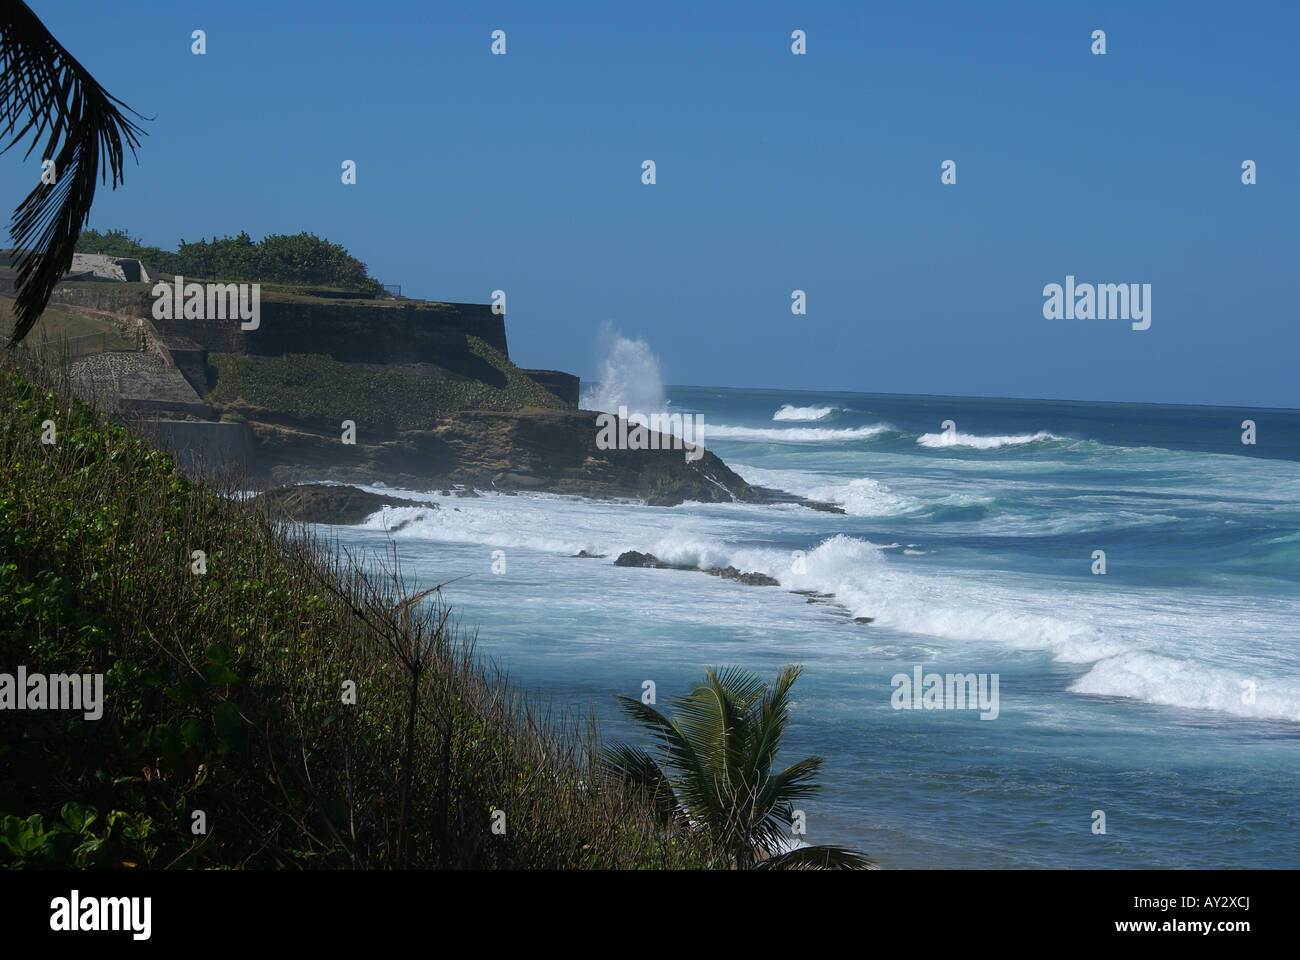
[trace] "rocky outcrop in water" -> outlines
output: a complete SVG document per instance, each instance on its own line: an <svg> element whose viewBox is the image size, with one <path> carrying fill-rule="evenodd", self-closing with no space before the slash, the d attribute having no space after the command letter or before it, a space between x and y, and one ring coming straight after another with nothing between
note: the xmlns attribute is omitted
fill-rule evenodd
<svg viewBox="0 0 1300 960"><path fill-rule="evenodd" d="M713 567L703 571L709 574L748 585L761 586L780 586L779 581L769 575L758 572L745 573L730 565L724 568Z"/></svg>
<svg viewBox="0 0 1300 960"><path fill-rule="evenodd" d="M324 484L305 484L278 488L266 491L253 498L251 502L277 519L315 524L356 525L386 506L407 506L438 510L437 504L413 501L387 495L370 493L353 487Z"/></svg>
<svg viewBox="0 0 1300 960"><path fill-rule="evenodd" d="M655 506L672 506L685 502L800 503L814 508L842 512L838 507L806 500L783 492L750 485L707 449L699 459L687 461L683 450L599 450L595 412L560 410L494 411L460 411L446 415L426 430L376 432L359 423L355 445L340 444L338 432L321 424L308 426L268 412L245 409L244 414L255 437L260 471L280 483L320 479L344 483L383 483L414 489L464 488L506 493L541 492L607 499L638 499Z"/></svg>
<svg viewBox="0 0 1300 960"><path fill-rule="evenodd" d="M748 585L761 586L780 586L779 581L769 575L758 572L743 572L731 565L724 568L716 567L705 569L694 566L681 566L664 563L652 554L632 550L621 553L614 562L614 566L625 567L656 568L665 567L672 569L688 570L700 572Z"/></svg>
<svg viewBox="0 0 1300 960"><path fill-rule="evenodd" d="M627 567L656 568L661 565L656 557L652 554L635 551L627 551L619 555L614 562L614 566Z"/></svg>

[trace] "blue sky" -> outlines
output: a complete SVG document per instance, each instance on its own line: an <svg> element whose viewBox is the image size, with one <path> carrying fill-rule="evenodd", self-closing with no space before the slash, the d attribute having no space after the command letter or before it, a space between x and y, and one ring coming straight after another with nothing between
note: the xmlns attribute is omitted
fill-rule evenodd
<svg viewBox="0 0 1300 960"><path fill-rule="evenodd" d="M232 0L180 4L30 0L46 24L110 91L154 120L124 187L97 195L91 226L120 227L161 247L202 236L310 231L346 245L379 278L424 298L486 303L495 288L508 293L508 337L517 363L595 375L597 331L603 322L650 342L672 384L1300 407L1300 241L1299 8L1293 3L731 3L256 3ZM1082 282L1152 284L1152 328L1137 333L1123 320L1044 320L1042 287L1070 275ZM0 163L6 207L17 205L40 166L11 152ZM791 315L791 290L807 290L808 316ZM207 55L190 54L192 29L207 31ZM490 55L490 33L506 30L507 55ZM340 163L357 161L358 184L340 184ZM1107 31L1107 55L1090 54L1092 30ZM792 55L790 32L807 31L808 54ZM940 184L941 161L957 162L957 184ZM1256 161L1258 184L1241 184L1241 162ZM656 161L657 184L640 183L644 159Z"/></svg>

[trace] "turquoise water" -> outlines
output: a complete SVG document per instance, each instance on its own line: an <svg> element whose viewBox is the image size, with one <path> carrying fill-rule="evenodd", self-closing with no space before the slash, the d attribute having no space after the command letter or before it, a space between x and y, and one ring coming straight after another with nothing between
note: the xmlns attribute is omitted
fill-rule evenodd
<svg viewBox="0 0 1300 960"><path fill-rule="evenodd" d="M706 445L748 481L842 504L843 516L792 506L686 504L668 508L530 495L461 499L410 491L404 495L440 502L440 511L391 510L360 527L330 528L349 548L397 545L405 570L427 585L468 574L446 592L465 625L478 628L480 650L506 665L514 682L560 704L594 708L608 736L635 736L616 709L613 693L640 696L643 680L654 680L660 703L698 681L705 666L733 662L770 676L784 663L804 664L782 760L822 755L824 792L807 803L808 841L849 844L892 867L1300 867L1300 411L688 388L668 388L672 412L703 414ZM894 709L892 677L923 672L997 675L997 718L966 709ZM668 561L769 572L782 587L749 587L688 571L615 568L613 558L632 548ZM835 604L811 603L794 589L835 593ZM1240 442L1245 419L1256 422L1257 444ZM1093 833L1094 811L1105 811L1106 834ZM1097 550L1105 551L1106 573L1093 574ZM492 570L495 551L504 551L505 572ZM581 549L606 559L575 559Z"/></svg>

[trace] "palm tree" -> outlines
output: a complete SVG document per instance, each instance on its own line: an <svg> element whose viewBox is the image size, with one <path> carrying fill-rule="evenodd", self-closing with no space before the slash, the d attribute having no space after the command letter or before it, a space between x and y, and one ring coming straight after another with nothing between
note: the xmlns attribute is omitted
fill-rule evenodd
<svg viewBox="0 0 1300 960"><path fill-rule="evenodd" d="M104 181L111 170L114 190L123 177L124 140L134 156L142 130L117 108L128 106L107 93L80 63L66 51L22 0L0 0L0 137L8 140L5 153L32 131L32 143L24 157L30 156L48 127L50 135L41 153L42 160L54 160L52 184L43 178L13 213L10 231L18 248L15 323L9 344L12 348L26 336L44 309L55 286L70 267L79 233L89 216L98 174Z"/></svg>
<svg viewBox="0 0 1300 960"><path fill-rule="evenodd" d="M659 748L660 760L641 748L619 743L601 751L600 768L607 777L630 786L650 802L665 827L704 831L731 866L738 869L839 868L861 869L872 865L861 853L836 846L807 846L784 852L786 838L791 837L795 803L820 788L812 781L824 758L808 757L775 774L770 770L789 716L789 691L803 669L794 665L783 669L770 687L753 673L734 667L707 670L706 679L687 696L673 699L679 711L671 718L635 698L618 697L625 710L648 730Z"/></svg>

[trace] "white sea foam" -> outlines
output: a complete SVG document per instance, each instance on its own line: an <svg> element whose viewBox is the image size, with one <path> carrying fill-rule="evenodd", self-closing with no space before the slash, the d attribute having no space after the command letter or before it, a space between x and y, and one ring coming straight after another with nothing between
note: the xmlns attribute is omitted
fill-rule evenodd
<svg viewBox="0 0 1300 960"><path fill-rule="evenodd" d="M760 442L797 443L822 442L842 442L870 438L895 429L887 423L853 428L804 427L778 428L750 427L721 424L708 424L706 430L706 437Z"/></svg>
<svg viewBox="0 0 1300 960"><path fill-rule="evenodd" d="M1234 608L1222 595L1204 601L1120 587L1098 593L1090 577L1083 586L1034 576L945 569L917 553L919 544L908 542L905 556L862 538L838 534L805 549L801 564L795 562L791 550L768 545L802 512L740 504L659 508L526 494L517 496L488 495L477 499L433 496L440 508L387 508L364 523L370 531L390 530L406 556L437 553L416 542L474 545L566 557L583 550L604 555L608 565L624 550L650 551L667 565L729 567L770 574L785 588L832 593L851 615L874 617L873 634L925 638L944 656L976 662L1018 651L1043 653L1059 662L1084 665L1086 672L1067 688L1074 694L1114 697L1246 717L1300 722L1300 677L1287 664L1287 637L1293 637L1297 603L1280 599L1267 608L1253 597ZM848 505L854 490L861 496L850 512L908 511L908 499L865 477L845 482L806 471L764 471L740 465L739 472L750 481ZM700 592L691 602L712 608L711 591L736 589L711 578L693 576L673 581L671 589ZM759 632L774 613L765 600L752 608ZM1254 700L1244 696L1243 680L1258 679ZM754 600L781 594L755 589ZM398 496L424 498L429 496L394 490ZM799 617L805 607L797 605L788 616ZM807 608L822 617L826 607Z"/></svg>
<svg viewBox="0 0 1300 960"><path fill-rule="evenodd" d="M894 515L915 509L921 504L916 499L895 494L884 484L866 477L847 480L803 470L774 470L733 463L732 468L751 484L781 490L809 499L835 504L843 507L847 514L858 516L877 516Z"/></svg>
<svg viewBox="0 0 1300 960"><path fill-rule="evenodd" d="M926 433L916 440L919 445L932 448L957 447L979 449L983 450L1000 448L1006 446L1015 446L1044 441L1057 441L1066 439L1045 431L1032 434L989 436L982 436L951 431L938 433Z"/></svg>
<svg viewBox="0 0 1300 960"><path fill-rule="evenodd" d="M784 404L772 416L773 421L813 421L822 419L841 408L829 406L796 406L789 404Z"/></svg>
<svg viewBox="0 0 1300 960"><path fill-rule="evenodd" d="M1151 703L1190 709L1212 710L1244 717L1300 721L1300 685L1294 681L1261 679L1240 672L1140 651L1131 651L1099 661L1068 688L1074 693L1127 698Z"/></svg>
<svg viewBox="0 0 1300 960"><path fill-rule="evenodd" d="M801 573L795 573L787 557L777 561L777 569L760 569L794 588L833 592L854 616L873 616L878 627L953 641L971 641L994 647L1048 651L1059 661L1086 663L1127 649L1109 640L1087 624L1051 615L1027 605L1009 603L999 592L943 575L917 573L911 565L891 564L882 548L859 538L838 535L825 540L806 554Z"/></svg>
<svg viewBox="0 0 1300 960"><path fill-rule="evenodd" d="M665 396L659 359L645 340L623 337L607 321L598 332L597 345L601 355L599 382L590 386L584 394L580 403L581 408L616 413L623 405L631 412L647 414L665 411L669 404Z"/></svg>
<svg viewBox="0 0 1300 960"><path fill-rule="evenodd" d="M653 553L663 564L703 568L731 566L776 577L784 587L834 593L853 616L872 616L880 627L954 641L975 641L995 646L1049 651L1060 661L1087 663L1125 651L1084 624L1032 611L999 592L983 586L888 563L884 548L865 539L838 534L807 550L797 573L791 551L735 544L727 520L671 513L660 508L630 508L530 494L511 497L492 495L476 499L442 498L440 510L411 507L386 508L366 520L366 529L393 531L394 540L427 539L572 556L580 550L606 555L606 564L628 549Z"/></svg>
<svg viewBox="0 0 1300 960"><path fill-rule="evenodd" d="M519 509L521 498L489 493L473 500L454 497L434 498L439 508L411 507L385 507L369 517L360 525L362 529L387 532L398 542L405 540L427 540L505 548L519 548L571 556L581 550L599 552L603 544L585 535L581 528L569 527L546 521L547 501L558 502L559 498L529 495L534 502L532 509Z"/></svg>

